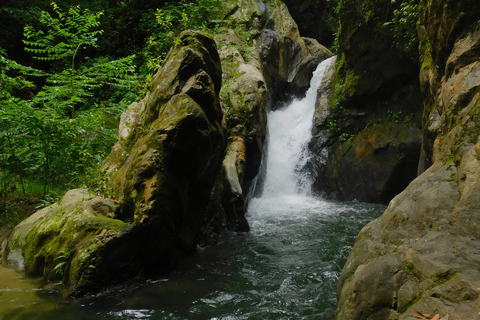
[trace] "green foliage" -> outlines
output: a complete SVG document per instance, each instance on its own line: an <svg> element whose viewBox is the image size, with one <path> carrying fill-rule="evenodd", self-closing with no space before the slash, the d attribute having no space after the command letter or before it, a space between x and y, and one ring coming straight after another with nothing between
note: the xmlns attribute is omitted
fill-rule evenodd
<svg viewBox="0 0 480 320"><path fill-rule="evenodd" d="M413 272L414 268L414 265L411 263L407 263L404 269L407 272Z"/></svg>
<svg viewBox="0 0 480 320"><path fill-rule="evenodd" d="M348 69L345 60L345 54L341 54L337 59L335 63L335 67L334 88L332 96L329 100L328 103L330 110L336 110L341 104L341 103L345 98L347 87L346 81L347 77Z"/></svg>
<svg viewBox="0 0 480 320"><path fill-rule="evenodd" d="M64 250L63 250L59 252L60 255L55 258L55 261L59 261L55 266L53 270L54 270L55 274L63 279L65 268L71 257L71 253Z"/></svg>
<svg viewBox="0 0 480 320"><path fill-rule="evenodd" d="M332 135L336 134L340 129L339 123L338 125L336 118L335 120L333 116L332 116L328 122L327 124L327 128Z"/></svg>
<svg viewBox="0 0 480 320"><path fill-rule="evenodd" d="M345 142L351 139L353 136L352 134L344 133L342 133L339 137L339 141L341 142Z"/></svg>
<svg viewBox="0 0 480 320"><path fill-rule="evenodd" d="M392 110L387 110L387 113L385 118L385 122L403 122L404 124L408 124L412 122L414 118L414 114L411 113L405 116L404 117L401 111L396 112L390 111Z"/></svg>
<svg viewBox="0 0 480 320"><path fill-rule="evenodd" d="M231 86L235 79L233 78L224 82L221 89L219 94L222 105L223 110L226 120L227 124L231 119L233 115L234 109L231 99L233 94L233 91Z"/></svg>
<svg viewBox="0 0 480 320"><path fill-rule="evenodd" d="M82 12L79 6L72 6L67 12L63 12L55 2L51 2L55 16L43 10L40 17L40 23L48 29L46 31L40 30L36 31L32 26L27 25L24 29L24 35L26 39L24 41L26 51L35 53L34 58L41 60L72 60L72 65L79 49L91 46L96 48L98 39L97 36L102 34L103 30L94 30L100 26L100 18L103 12L91 13L88 9Z"/></svg>
<svg viewBox="0 0 480 320"><path fill-rule="evenodd" d="M61 196L60 198L56 193L49 193L51 194L46 194L40 201L38 205L34 208L36 209L40 209L51 205L60 200Z"/></svg>
<svg viewBox="0 0 480 320"><path fill-rule="evenodd" d="M394 36L395 40L394 45L401 50L407 53L412 53L417 50L418 44L418 36L416 26L419 16L419 0L406 0L401 2L398 8L394 10L392 20L383 24L390 29ZM394 5L397 0L391 0Z"/></svg>
<svg viewBox="0 0 480 320"><path fill-rule="evenodd" d="M142 16L141 27L150 34L147 40L147 46L143 51L144 65L146 68L145 72L151 72L157 70L180 32L186 29L192 29L201 30L207 32L215 32L220 25L222 21L224 7L220 0L195 0L191 1L184 0L174 3L167 3L161 8L149 11Z"/></svg>
<svg viewBox="0 0 480 320"><path fill-rule="evenodd" d="M14 208L17 204L18 206L18 201L13 201L15 202L9 202L8 205L4 206L2 205L0 208L2 209L0 213L1 213L0 218L0 232L2 228L3 227L12 228L22 220L20 216L16 210ZM24 205L24 201L20 201L20 204Z"/></svg>
<svg viewBox="0 0 480 320"><path fill-rule="evenodd" d="M388 110L387 113L385 120L387 122L399 122L401 117L402 113L401 111L398 112L394 112L390 110Z"/></svg>
<svg viewBox="0 0 480 320"><path fill-rule="evenodd" d="M73 119L76 110L87 104L92 103L89 98L94 96L95 92L107 85L129 90L135 83L135 77L134 56L113 60L102 57L95 59L87 59L84 63L80 64L76 61L80 50L90 47L97 47L98 36L102 34L103 30L96 30L100 25L100 18L104 12L93 13L87 10L82 11L79 6L71 7L67 12L63 12L54 1L52 4L54 16L47 12L42 11L40 19L43 29L37 31L31 26L26 26L24 32L25 38L24 42L26 51L35 53L34 58L46 61L59 61L59 71L47 75L46 81L47 85L37 95L34 102L43 105L50 103L55 105L58 113L66 115L68 111Z"/></svg>
<svg viewBox="0 0 480 320"><path fill-rule="evenodd" d="M61 185L63 189L78 186L84 175L97 169L115 141L119 115L136 96L133 90L136 83L134 56L112 60L106 57L89 58L80 56L79 52L89 47L96 48L97 36L103 34L99 29L101 13L92 13L88 10L82 11L77 5L64 12L53 2L53 14L42 12L40 22L43 28L39 30L26 26L25 31L27 51L34 53L35 58L51 63L47 72L20 65L6 56L5 49L0 51L0 173L4 179L0 188L0 222L15 212L10 204L18 195L18 190L22 190L22 197L41 196L40 206L47 205L56 199L52 190ZM40 195L29 186L42 186ZM35 83L45 83L39 90Z"/></svg>
<svg viewBox="0 0 480 320"><path fill-rule="evenodd" d="M112 186L110 183L111 178L109 173L104 172L100 172L94 168L92 168L82 177L83 179L82 184L85 189L89 190L90 193L95 194L99 194L107 198L114 198L115 194Z"/></svg>

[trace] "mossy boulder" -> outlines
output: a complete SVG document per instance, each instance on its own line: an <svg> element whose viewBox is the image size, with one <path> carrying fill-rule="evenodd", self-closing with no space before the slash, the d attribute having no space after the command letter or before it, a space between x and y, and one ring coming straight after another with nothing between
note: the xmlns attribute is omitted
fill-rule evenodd
<svg viewBox="0 0 480 320"><path fill-rule="evenodd" d="M176 46L169 52L162 67L153 78L151 90L142 101L132 104L121 120L118 142L104 162L101 174L105 175L108 183L104 190L114 201L91 195L81 190L68 192L59 203L38 212L17 227L8 240L6 261L24 268L28 275L42 276L48 280L63 280L73 294L83 294L96 291L140 274L167 272L174 269L180 257L192 253L202 240L202 232L207 221L224 217L207 217L207 210L216 178L220 173L226 150L226 138L222 124L223 114L218 96L221 88L222 76L220 61L215 42L211 37L201 32L185 31L179 36Z"/></svg>
<svg viewBox="0 0 480 320"><path fill-rule="evenodd" d="M179 36L179 44L171 50L164 65L154 78L151 91L143 101L132 105L121 123L124 133L103 165L103 170L110 175L110 185L119 203L117 214L120 219L136 223L159 216L170 221L168 231L169 237L178 239L185 251L192 251L198 242L198 231L216 176L220 169L226 146L225 136L221 124L223 116L218 96L222 82L220 61L214 40L205 34L188 31Z"/></svg>
<svg viewBox="0 0 480 320"><path fill-rule="evenodd" d="M15 227L8 241L4 262L24 270L28 276L42 276L49 281L62 281L74 290L80 290L87 284L84 278L84 274L93 267L92 258L98 250L105 245L107 240L118 236L127 229L128 224L112 217L117 206L114 201L90 194L82 189L75 189L68 192L58 203L40 210Z"/></svg>

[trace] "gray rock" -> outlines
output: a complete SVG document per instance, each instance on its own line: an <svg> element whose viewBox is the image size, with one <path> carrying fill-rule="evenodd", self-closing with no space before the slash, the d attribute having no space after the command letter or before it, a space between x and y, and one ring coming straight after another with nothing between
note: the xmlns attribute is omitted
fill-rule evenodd
<svg viewBox="0 0 480 320"><path fill-rule="evenodd" d="M367 301L383 301L382 307L388 308L393 319L412 319L415 311L457 319L479 319L480 309L479 289L480 257L479 223L480 201L480 147L478 125L478 106L480 102L478 68L478 56L480 52L480 34L476 25L480 6L478 2L460 1L455 7L445 6L438 0L426 1L421 9L419 30L422 67L420 74L421 86L425 99L424 139L421 162L424 172L400 194L393 199L383 215L363 228L344 267L339 283L340 297L337 312L337 319L360 319L375 314L372 304L360 303L358 287L385 274L391 276L391 284L386 284L387 291L377 291L373 286L361 292L361 296L370 296ZM385 259L396 261L402 277L392 276L392 266L384 263Z"/></svg>

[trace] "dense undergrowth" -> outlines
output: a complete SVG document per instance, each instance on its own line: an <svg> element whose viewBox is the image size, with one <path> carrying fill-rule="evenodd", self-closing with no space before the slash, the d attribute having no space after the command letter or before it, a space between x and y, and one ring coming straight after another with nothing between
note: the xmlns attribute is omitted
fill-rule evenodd
<svg viewBox="0 0 480 320"><path fill-rule="evenodd" d="M223 8L220 0L205 0L183 1L171 3L163 1L141 7L142 1L125 1L112 6L108 1L83 2L74 5L66 1L53 2L39 1L33 4L29 1L7 2L0 5L0 20L14 22L9 24L0 22L0 232L14 225L37 209L57 201L69 188L86 187L95 192L105 184L105 178L98 176L98 168L116 141L119 118L128 105L147 91L150 77L158 69L177 35L184 29L200 29L212 32L220 26ZM122 39L118 34L134 21L136 27L124 33ZM7 41L12 35L23 40L13 45ZM130 44L130 48L126 49L125 43Z"/></svg>

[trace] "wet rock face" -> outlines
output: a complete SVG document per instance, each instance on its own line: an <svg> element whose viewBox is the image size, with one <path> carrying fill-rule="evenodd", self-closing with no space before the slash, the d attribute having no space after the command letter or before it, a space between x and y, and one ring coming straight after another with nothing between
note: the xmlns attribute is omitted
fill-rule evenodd
<svg viewBox="0 0 480 320"><path fill-rule="evenodd" d="M340 11L339 52L334 69L325 80L328 84L322 88L319 97L324 102L318 103L311 147L316 156L315 165L319 173L315 186L321 191L325 190L334 194L341 199L386 203L405 188L417 175L417 166L422 142L421 129L422 103L416 62L416 58L394 45L395 38L392 31L384 26L392 17L396 4L387 4L383 2L355 1L343 6Z"/></svg>
<svg viewBox="0 0 480 320"><path fill-rule="evenodd" d="M201 32L186 31L179 36L179 44L171 50L164 65L154 77L151 91L142 101L132 104L122 119L119 132L119 140L105 161L102 170L109 178L107 188L116 200L112 201L90 195L84 191L75 193L69 192L56 207L40 211L13 232L6 250L6 261L25 267L28 274L43 276L48 279L63 279L74 295L100 290L108 285L120 282L139 273L156 273L173 270L180 256L191 253L201 240L202 225L210 219L225 219L220 216L206 217L207 208L216 178L220 172L226 149L226 138L221 124L223 116L218 96L222 81L220 61L214 40Z"/></svg>
<svg viewBox="0 0 480 320"><path fill-rule="evenodd" d="M301 37L296 23L291 17L286 5L277 1L273 11L269 15L265 26L260 32L257 41L257 46L262 64L262 70L269 88L269 100L277 102L283 102L291 100L292 96L300 96L304 95L309 85L310 79L316 67L319 63L332 55L328 49L321 45L314 39ZM274 109L279 106L271 105L271 108Z"/></svg>
<svg viewBox="0 0 480 320"><path fill-rule="evenodd" d="M328 47L332 46L334 41L337 24L335 12L334 13L335 8L325 1L305 0L297 1L299 0L286 0L285 2L293 18L298 25L301 36L318 39L317 40L322 44Z"/></svg>
<svg viewBox="0 0 480 320"><path fill-rule="evenodd" d="M337 319L412 319L415 311L457 319L477 319L480 311L479 298L480 254L479 250L480 220L479 182L480 154L479 130L480 80L479 74L480 38L477 21L480 14L479 2L458 1L454 4L436 0L421 1L420 21L419 25L421 66L420 77L422 92L425 101L424 138L422 153L422 164L424 172L417 178L400 194L393 199L383 215L363 228L358 237L339 279Z"/></svg>
<svg viewBox="0 0 480 320"><path fill-rule="evenodd" d="M420 45L420 54L421 62L420 81L425 102L424 123L424 139L421 162L422 168L426 168L441 157L441 142L449 131L456 125L455 119L459 113L468 102L475 101L478 81L478 58L479 34L476 27L477 19L473 14L479 11L479 4L474 1L462 1L455 4L441 5L435 1L425 1L425 5L428 9L421 12L418 32L421 40Z"/></svg>
<svg viewBox="0 0 480 320"><path fill-rule="evenodd" d="M392 198L403 190L416 176L419 154L418 148L421 137L421 130L412 126L406 126L402 123L392 122L390 123L373 125L350 139L339 147L327 162L327 170L333 170L333 178L329 183L335 183L335 188L339 190L343 198L350 200L359 199L368 202L388 203Z"/></svg>

